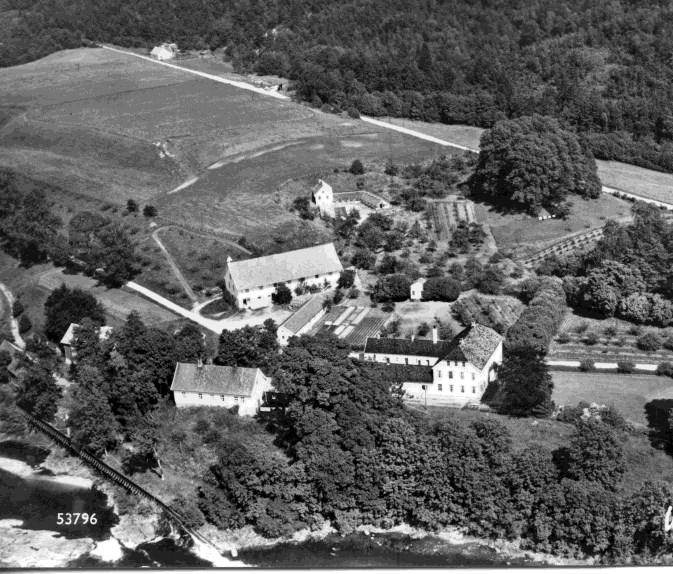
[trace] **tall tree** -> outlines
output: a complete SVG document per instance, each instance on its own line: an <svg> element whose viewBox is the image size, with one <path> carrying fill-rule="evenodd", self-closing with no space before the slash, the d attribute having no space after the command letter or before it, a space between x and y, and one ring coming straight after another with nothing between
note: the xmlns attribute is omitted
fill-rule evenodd
<svg viewBox="0 0 673 574"><path fill-rule="evenodd" d="M78 288L71 289L64 284L50 293L45 303L45 333L51 341L59 342L71 323L80 323L85 316L95 323L101 325L105 323L105 312L101 303L92 295Z"/></svg>
<svg viewBox="0 0 673 574"><path fill-rule="evenodd" d="M517 416L533 416L544 417L550 415L553 408L551 397L553 388L553 382L542 353L534 349L525 347L507 350L502 364L498 371L498 378L502 387L503 402L502 407L504 412Z"/></svg>

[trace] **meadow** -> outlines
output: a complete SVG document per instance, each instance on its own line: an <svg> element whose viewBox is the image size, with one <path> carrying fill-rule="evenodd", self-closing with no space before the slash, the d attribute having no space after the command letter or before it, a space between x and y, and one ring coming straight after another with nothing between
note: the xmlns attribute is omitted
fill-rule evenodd
<svg viewBox="0 0 673 574"><path fill-rule="evenodd" d="M624 417L633 422L644 425L648 423L645 411L645 405L652 400L661 399L673 399L673 381L670 377L647 375L632 375L609 373L587 373L556 371L552 371L554 385L553 398L557 405L564 405L575 406L581 401L591 402L614 406Z"/></svg>
<svg viewBox="0 0 673 574"><path fill-rule="evenodd" d="M673 174L665 173L619 162L611 161L596 160L599 176L603 184L610 187L663 202L673 203Z"/></svg>

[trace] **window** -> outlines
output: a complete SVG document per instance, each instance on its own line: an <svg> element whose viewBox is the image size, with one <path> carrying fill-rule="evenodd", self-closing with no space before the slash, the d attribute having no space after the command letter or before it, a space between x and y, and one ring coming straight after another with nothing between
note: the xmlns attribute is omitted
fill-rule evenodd
<svg viewBox="0 0 673 574"><path fill-rule="evenodd" d="M199 399L203 399L203 395L202 393L198 393L198 397Z"/></svg>
<svg viewBox="0 0 673 574"><path fill-rule="evenodd" d="M419 366L421 365L421 361L420 358L417 362Z"/></svg>
<svg viewBox="0 0 673 574"><path fill-rule="evenodd" d="M234 401L237 402L238 402L239 398L238 396L234 396Z"/></svg>
<svg viewBox="0 0 673 574"><path fill-rule="evenodd" d="M429 367L430 363L430 360L427 360L427 364ZM420 360L419 363L420 365Z"/></svg>
<svg viewBox="0 0 673 574"><path fill-rule="evenodd" d="M460 374L460 378L463 379L464 379L464 372L461 371Z"/></svg>
<svg viewBox="0 0 673 574"><path fill-rule="evenodd" d="M221 401L225 401L225 395L221 395Z"/></svg>
<svg viewBox="0 0 673 574"><path fill-rule="evenodd" d="M184 392L181 393L183 397L186 396L186 392L182 391Z"/></svg>
<svg viewBox="0 0 673 574"><path fill-rule="evenodd" d="M461 391L459 392L463 393L465 392L464 390L464 386L461 385Z"/></svg>
<svg viewBox="0 0 673 574"><path fill-rule="evenodd" d="M441 392L442 390L442 384L440 384L442 383L438 384L438 391Z"/></svg>
<svg viewBox="0 0 673 574"><path fill-rule="evenodd" d="M452 391L453 393L453 385L450 385L449 389L451 393Z"/></svg>
<svg viewBox="0 0 673 574"><path fill-rule="evenodd" d="M438 378L441 378L442 376L442 371L440 370L437 371Z"/></svg>
<svg viewBox="0 0 673 574"><path fill-rule="evenodd" d="M472 393L475 394L476 392L476 387L473 386L472 389Z"/></svg>
<svg viewBox="0 0 673 574"><path fill-rule="evenodd" d="M405 364L408 365L409 363L409 361L408 357L405 357Z"/></svg>
<svg viewBox="0 0 673 574"><path fill-rule="evenodd" d="M462 361L462 367L465 367L465 361Z"/></svg>
<svg viewBox="0 0 673 574"><path fill-rule="evenodd" d="M453 377L453 373L452 371L448 371L448 375L449 379L452 379Z"/></svg>
<svg viewBox="0 0 673 574"><path fill-rule="evenodd" d="M388 357L386 357L385 360L387 364L390 364L390 358Z"/></svg>
<svg viewBox="0 0 673 574"><path fill-rule="evenodd" d="M472 381L475 381L476 377L476 376L473 372L472 374Z"/></svg>

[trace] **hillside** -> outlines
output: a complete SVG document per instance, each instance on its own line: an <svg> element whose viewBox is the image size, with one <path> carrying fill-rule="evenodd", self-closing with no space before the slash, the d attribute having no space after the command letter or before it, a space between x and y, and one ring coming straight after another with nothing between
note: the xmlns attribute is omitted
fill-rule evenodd
<svg viewBox="0 0 673 574"><path fill-rule="evenodd" d="M672 54L673 8L669 3L626 0L608 3L589 3L579 0L548 0L499 2L458 0L415 2L411 12L409 2L301 0L278 2L274 0L177 0L136 4L130 0L41 0L28 6L21 0L6 0L0 19L8 40L0 46L0 66L29 61L58 49L78 46L87 41L110 42L126 46L147 46L170 39L186 49L222 48L237 70L279 74L293 80L301 99L339 109L356 108L364 113L487 127L500 118L538 113L555 116L586 136L585 142L599 159L624 161L651 168L673 171Z"/></svg>

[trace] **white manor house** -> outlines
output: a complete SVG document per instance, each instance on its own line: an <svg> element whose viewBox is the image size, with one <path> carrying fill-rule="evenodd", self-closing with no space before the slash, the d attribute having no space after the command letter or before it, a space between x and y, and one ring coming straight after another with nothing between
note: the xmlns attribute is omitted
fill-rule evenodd
<svg viewBox="0 0 673 574"><path fill-rule="evenodd" d="M402 384L406 400L438 406L463 406L469 403L478 403L489 383L495 380L498 366L502 363L503 353L502 337L492 329L475 322L449 341L438 341L436 326L433 330L433 339L368 338L361 356L363 360L391 365L391 377Z"/></svg>
<svg viewBox="0 0 673 574"><path fill-rule="evenodd" d="M239 309L258 309L272 305L272 296L280 283L285 284L293 293L297 286L315 286L327 288L335 288L343 268L333 243L327 243L322 245L239 261L228 259L224 275L224 281L227 291L233 296Z"/></svg>

